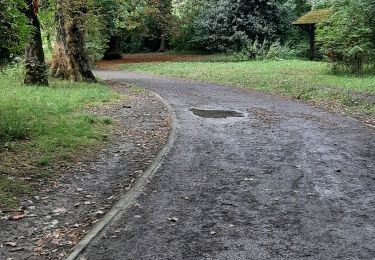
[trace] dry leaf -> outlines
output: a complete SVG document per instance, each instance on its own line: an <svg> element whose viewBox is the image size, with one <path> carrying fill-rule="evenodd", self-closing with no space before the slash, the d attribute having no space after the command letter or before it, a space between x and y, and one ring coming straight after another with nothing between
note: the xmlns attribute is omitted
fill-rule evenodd
<svg viewBox="0 0 375 260"><path fill-rule="evenodd" d="M5 245L8 246L14 247L17 246L17 242L6 242Z"/></svg>
<svg viewBox="0 0 375 260"><path fill-rule="evenodd" d="M9 220L16 221L20 220L26 217L26 214L21 214L17 215L14 215L9 217Z"/></svg>
<svg viewBox="0 0 375 260"><path fill-rule="evenodd" d="M175 217L171 217L173 218L168 218L169 222L174 222L172 223L178 222L179 218Z"/></svg>
<svg viewBox="0 0 375 260"><path fill-rule="evenodd" d="M53 213L65 213L67 210L63 207L59 208L56 208L54 211L53 209Z"/></svg>

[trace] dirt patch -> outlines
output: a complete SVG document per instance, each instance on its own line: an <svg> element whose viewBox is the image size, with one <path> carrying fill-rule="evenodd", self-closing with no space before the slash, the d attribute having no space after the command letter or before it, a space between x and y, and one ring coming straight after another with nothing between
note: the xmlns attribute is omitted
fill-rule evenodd
<svg viewBox="0 0 375 260"><path fill-rule="evenodd" d="M137 179L148 167L166 142L171 126L171 119L165 105L155 96L148 92L128 86L110 83L113 89L128 96L127 101L114 105L109 105L100 109L90 109L92 113L112 117L120 126L117 131L115 141L97 153L91 156L87 156L73 164L61 166L55 169L55 176L40 184L40 190L32 195L22 199L20 212L4 212L0 221L0 259L61 259L90 229L132 185Z"/></svg>
<svg viewBox="0 0 375 260"><path fill-rule="evenodd" d="M122 59L116 60L105 61L105 60L100 61L96 64L98 69L112 69L119 65L123 64L138 63L161 62L168 62L191 61L199 61L207 59L208 55L185 54L180 54L158 53L142 53L140 54L130 54L124 55Z"/></svg>
<svg viewBox="0 0 375 260"><path fill-rule="evenodd" d="M252 127L263 128L270 128L279 123L284 118L281 113L277 113L273 111L270 110L253 107L254 108L249 108L247 111L249 112L249 116L252 120Z"/></svg>

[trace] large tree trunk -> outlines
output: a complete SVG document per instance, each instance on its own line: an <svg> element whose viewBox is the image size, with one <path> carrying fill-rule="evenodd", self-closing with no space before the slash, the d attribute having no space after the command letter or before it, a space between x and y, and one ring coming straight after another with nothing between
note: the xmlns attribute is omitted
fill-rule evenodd
<svg viewBox="0 0 375 260"><path fill-rule="evenodd" d="M25 67L26 71L25 76L24 83L28 85L48 85L48 75L47 66L45 62L45 58L42 43L40 24L37 14L38 6L38 2L34 0L26 0L27 8L25 11L25 14L29 19L33 29L28 42L25 49Z"/></svg>
<svg viewBox="0 0 375 260"><path fill-rule="evenodd" d="M84 5L71 0L57 0L56 19L57 28L56 31L56 42L54 48L53 58L51 68L53 76L75 81L84 81L95 82L96 80L90 68L88 55L85 49L85 45L84 32L80 26L82 23L82 16L86 11Z"/></svg>

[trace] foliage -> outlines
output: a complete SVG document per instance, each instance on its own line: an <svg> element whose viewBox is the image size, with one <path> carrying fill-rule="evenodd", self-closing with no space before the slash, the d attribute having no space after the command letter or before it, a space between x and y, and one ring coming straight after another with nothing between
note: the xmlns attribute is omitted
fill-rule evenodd
<svg viewBox="0 0 375 260"><path fill-rule="evenodd" d="M145 0L143 11L139 16L141 18L137 30L130 31L127 35L125 50L132 52L155 51L160 50L162 38L168 43L174 34L177 22L175 17L172 13L172 0Z"/></svg>
<svg viewBox="0 0 375 260"><path fill-rule="evenodd" d="M83 22L83 26L85 29L86 49L92 63L101 59L106 48L107 48L107 44L109 39L109 34L106 23L104 23L106 17L103 13L102 6L97 2L99 1L91 0L87 2L88 7L88 11L85 15L85 18Z"/></svg>
<svg viewBox="0 0 375 260"><path fill-rule="evenodd" d="M267 41L267 39L264 39L263 42L259 42L257 38L253 41L246 43L238 54L245 58L242 60L270 60L290 58L296 58L296 52L290 48L288 44L282 45L279 41L271 42Z"/></svg>
<svg viewBox="0 0 375 260"><path fill-rule="evenodd" d="M375 36L374 17L375 1L371 0L347 0L341 1L336 5L337 11L328 22L320 25L317 31L317 42L321 45L323 53L329 53L330 58L333 63L333 69L336 70L343 67L354 73L363 73L366 64L374 64L375 60Z"/></svg>
<svg viewBox="0 0 375 260"><path fill-rule="evenodd" d="M205 0L174 0L173 4L174 6L174 14L176 18L175 30L172 35L171 42L173 48L179 50L196 50L200 48L200 46L194 43L193 39L194 35L194 23L196 18L201 11L204 6Z"/></svg>
<svg viewBox="0 0 375 260"><path fill-rule="evenodd" d="M138 50L140 50L144 44L144 39L148 37L153 37L148 25L152 15L150 15L156 11L148 1L150 0L119 0L115 1L109 0L99 1L91 0L90 9L92 13L92 19L87 19L88 23L86 25L88 31L87 36L88 47L93 50L96 49L95 54L97 57L102 56L104 52L110 49L115 52Z"/></svg>
<svg viewBox="0 0 375 260"><path fill-rule="evenodd" d="M46 42L49 53L52 53L52 40L54 39L55 35L55 5L53 0L44 0L40 2L39 11L39 19L41 24L42 30L42 36L45 41Z"/></svg>
<svg viewBox="0 0 375 260"><path fill-rule="evenodd" d="M0 13L0 64L8 60L11 55L16 55L20 54L25 46L28 34L30 33L30 28L27 19L24 14L20 11L25 7L25 2L20 0L11 1L5 0L0 0L0 4L1 8Z"/></svg>
<svg viewBox="0 0 375 260"><path fill-rule="evenodd" d="M283 21L281 17L281 5L275 0L266 1L258 0L253 1L237 0L211 0L204 4L197 17L193 25L195 33L194 41L210 51L219 51L238 50L250 40L254 40L258 38L261 41L266 38L272 40L280 38L283 25Z"/></svg>

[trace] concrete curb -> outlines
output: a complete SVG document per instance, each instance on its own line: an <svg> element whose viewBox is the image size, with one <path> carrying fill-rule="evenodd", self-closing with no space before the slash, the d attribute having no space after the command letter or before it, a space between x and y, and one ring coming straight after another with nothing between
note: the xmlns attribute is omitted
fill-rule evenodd
<svg viewBox="0 0 375 260"><path fill-rule="evenodd" d="M158 169L167 153L169 152L172 147L174 143L177 130L176 122L176 117L174 112L171 106L160 96L154 92L149 91L154 95L166 106L172 118L172 127L167 141L165 145L155 158L155 159L148 169L141 175L131 189L124 194L120 199L109 211L74 247L67 257L63 258L66 260L77 260L86 248L100 233L107 225L111 223L114 218L121 215L121 213L131 205L134 199L140 195L142 191L142 188L146 182Z"/></svg>

